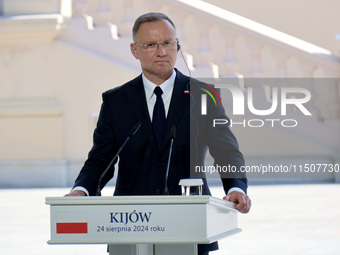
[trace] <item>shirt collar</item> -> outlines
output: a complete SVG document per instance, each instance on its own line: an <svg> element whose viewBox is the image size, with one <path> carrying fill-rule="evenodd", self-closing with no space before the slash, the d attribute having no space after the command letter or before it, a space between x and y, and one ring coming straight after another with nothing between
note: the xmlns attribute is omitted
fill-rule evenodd
<svg viewBox="0 0 340 255"><path fill-rule="evenodd" d="M164 95L172 94L173 89L176 76L176 72L174 69L173 72L171 76L165 81L161 84L159 85L161 88L163 92L163 96ZM142 79L143 81L146 98L148 100L150 100L154 96L154 90L157 85L153 83L144 76L144 74L142 74Z"/></svg>

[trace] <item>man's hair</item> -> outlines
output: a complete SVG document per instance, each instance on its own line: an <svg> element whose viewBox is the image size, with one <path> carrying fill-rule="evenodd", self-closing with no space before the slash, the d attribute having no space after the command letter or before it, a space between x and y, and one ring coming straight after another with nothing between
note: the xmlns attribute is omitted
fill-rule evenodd
<svg viewBox="0 0 340 255"><path fill-rule="evenodd" d="M169 17L162 13L159 13L152 12L144 14L137 18L132 29L133 41L136 42L136 36L139 29L142 24L145 23L158 21L165 20L167 21L176 29L175 25Z"/></svg>

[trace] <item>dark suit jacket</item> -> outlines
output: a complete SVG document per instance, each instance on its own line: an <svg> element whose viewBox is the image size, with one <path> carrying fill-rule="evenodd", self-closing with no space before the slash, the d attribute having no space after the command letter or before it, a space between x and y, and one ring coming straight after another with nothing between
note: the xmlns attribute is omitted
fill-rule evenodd
<svg viewBox="0 0 340 255"><path fill-rule="evenodd" d="M160 150L156 145L151 122L147 107L144 89L141 75L121 86L103 93L103 101L97 126L94 133L94 144L82 169L74 185L81 186L87 189L90 195L95 195L98 179L128 135L133 126L141 121L141 129L133 136L120 155L117 180L114 195L162 195L164 190L166 168L169 150L169 140L171 128L176 125L176 137L174 141L168 180L168 187L170 195L181 195L181 190L178 184L181 178L190 178L190 146L190 135L196 137L195 150L191 151L200 158L194 164L203 164L206 148L208 147L217 164L231 164L239 166L244 164L243 158L240 152L235 138L227 126L213 129L209 122L213 116L199 116L200 104L195 103L194 97L195 93L199 93L198 89L190 85L190 78L177 71L171 102L166 122L165 134ZM226 192L232 187L238 187L246 191L247 186L246 179L239 179L228 178L223 180L223 185ZM219 118L226 118L223 107L213 106L209 100L208 110ZM103 186L111 179L114 173L114 167L112 167L107 175L103 180ZM205 180L203 194L211 194ZM190 95L183 92L190 87Z"/></svg>

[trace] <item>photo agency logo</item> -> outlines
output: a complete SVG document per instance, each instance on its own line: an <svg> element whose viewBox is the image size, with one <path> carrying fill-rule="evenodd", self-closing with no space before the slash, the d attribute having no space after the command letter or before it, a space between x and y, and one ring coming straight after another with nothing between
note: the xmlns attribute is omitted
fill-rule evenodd
<svg viewBox="0 0 340 255"><path fill-rule="evenodd" d="M310 79L230 79L211 79L209 80L205 79L203 83L199 86L201 93L200 97L201 105L201 115L208 115L208 97L213 101L213 107L222 106L222 96L225 109L228 112L232 111L228 118L214 118L212 123L213 127L220 125L226 125L242 127L258 128L266 126L274 127L279 125L285 128L289 128L296 127L302 117L312 116L312 112L308 109L308 105L312 97L310 90L308 88L310 84ZM206 84L214 84L212 87Z"/></svg>
<svg viewBox="0 0 340 255"><path fill-rule="evenodd" d="M210 97L213 101L215 106L217 106L217 100L222 107L222 101L218 93L213 87L208 85L209 84L202 84L203 86L198 89L203 90L201 91L205 92L205 94L201 94L201 114L203 115L207 115L207 95L211 96ZM216 100L215 98L216 96Z"/></svg>

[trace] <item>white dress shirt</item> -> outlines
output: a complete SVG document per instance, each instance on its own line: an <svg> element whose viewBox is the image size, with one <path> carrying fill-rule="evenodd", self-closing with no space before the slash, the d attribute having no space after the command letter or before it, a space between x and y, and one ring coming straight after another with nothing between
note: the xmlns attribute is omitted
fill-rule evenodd
<svg viewBox="0 0 340 255"><path fill-rule="evenodd" d="M171 76L164 82L160 85L159 86L162 90L163 92L162 97L164 105L165 111L165 116L167 116L173 91L175 79L176 77L176 71L174 70ZM148 109L149 114L151 122L152 122L152 118L153 114L154 106L156 102L156 96L154 92L154 90L157 86L157 85L148 80L144 75L145 74L142 74L142 78L144 86L144 90L145 92Z"/></svg>

